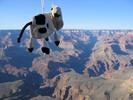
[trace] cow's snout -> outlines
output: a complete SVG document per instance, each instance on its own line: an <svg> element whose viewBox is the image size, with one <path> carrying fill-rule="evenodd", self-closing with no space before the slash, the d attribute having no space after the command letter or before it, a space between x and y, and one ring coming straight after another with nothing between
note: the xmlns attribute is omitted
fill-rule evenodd
<svg viewBox="0 0 133 100"><path fill-rule="evenodd" d="M61 15L57 13L54 13L54 17L60 17Z"/></svg>

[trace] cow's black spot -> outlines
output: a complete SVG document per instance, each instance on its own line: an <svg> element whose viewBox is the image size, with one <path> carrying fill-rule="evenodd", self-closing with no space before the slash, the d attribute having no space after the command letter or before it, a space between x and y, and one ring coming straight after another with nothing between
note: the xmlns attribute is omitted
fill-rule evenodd
<svg viewBox="0 0 133 100"><path fill-rule="evenodd" d="M44 25L46 21L46 19L45 15L41 14L40 14L36 16L35 15L36 24L39 25Z"/></svg>
<svg viewBox="0 0 133 100"><path fill-rule="evenodd" d="M47 29L45 27L43 28L38 29L38 32L42 34L47 32Z"/></svg>
<svg viewBox="0 0 133 100"><path fill-rule="evenodd" d="M49 28L49 24L47 22L47 28Z"/></svg>

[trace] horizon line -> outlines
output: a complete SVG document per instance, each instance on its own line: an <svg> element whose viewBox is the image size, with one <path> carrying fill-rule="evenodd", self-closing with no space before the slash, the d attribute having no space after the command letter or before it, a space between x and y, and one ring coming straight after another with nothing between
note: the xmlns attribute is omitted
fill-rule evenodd
<svg viewBox="0 0 133 100"><path fill-rule="evenodd" d="M78 28L80 29L76 28L65 28L60 30L132 30L133 32L133 29L118 29L120 28L116 29L112 29L114 28L110 29L90 29ZM11 28L13 29L0 29L1 30L21 30L23 29L15 28L17 29ZM25 30L29 30L31 29L27 29Z"/></svg>

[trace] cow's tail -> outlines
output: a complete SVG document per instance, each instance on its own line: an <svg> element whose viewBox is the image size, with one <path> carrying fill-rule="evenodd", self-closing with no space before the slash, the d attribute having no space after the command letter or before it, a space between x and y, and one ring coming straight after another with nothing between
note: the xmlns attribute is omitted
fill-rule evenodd
<svg viewBox="0 0 133 100"><path fill-rule="evenodd" d="M25 30L28 26L32 24L32 22L28 22L22 29L20 33L18 39L17 37L17 42L20 43L20 41Z"/></svg>

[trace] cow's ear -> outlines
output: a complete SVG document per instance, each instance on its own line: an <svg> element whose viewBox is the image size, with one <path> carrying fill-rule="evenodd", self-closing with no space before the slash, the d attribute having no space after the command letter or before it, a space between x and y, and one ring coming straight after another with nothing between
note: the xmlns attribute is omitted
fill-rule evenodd
<svg viewBox="0 0 133 100"><path fill-rule="evenodd" d="M50 9L53 10L53 8Z"/></svg>

